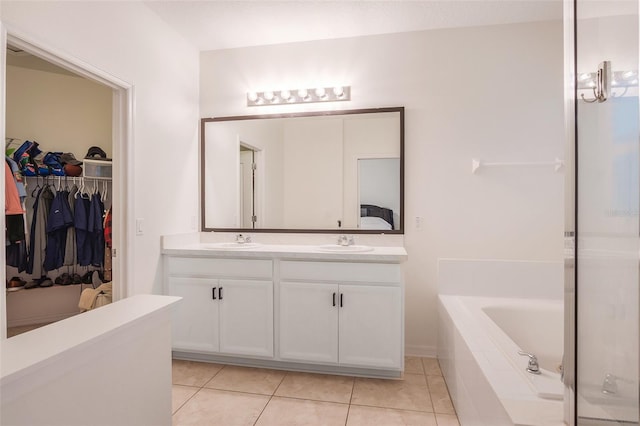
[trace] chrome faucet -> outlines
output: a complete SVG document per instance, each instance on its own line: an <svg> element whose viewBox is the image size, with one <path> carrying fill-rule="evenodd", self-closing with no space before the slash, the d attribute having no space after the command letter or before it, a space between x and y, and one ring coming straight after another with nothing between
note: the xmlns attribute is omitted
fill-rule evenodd
<svg viewBox="0 0 640 426"><path fill-rule="evenodd" d="M236 237L236 243L240 244L249 243L251 242L251 236L247 235L248 236L243 236L243 234L237 234Z"/></svg>
<svg viewBox="0 0 640 426"><path fill-rule="evenodd" d="M348 236L343 234L338 237L338 239L337 244L343 246L348 246L353 245L355 244L354 237L352 236Z"/></svg>
<svg viewBox="0 0 640 426"><path fill-rule="evenodd" d="M526 371L532 374L536 374L537 375L541 374L537 358L534 354L528 353L523 351L519 351L518 354L523 356L527 356L529 357L528 364Z"/></svg>

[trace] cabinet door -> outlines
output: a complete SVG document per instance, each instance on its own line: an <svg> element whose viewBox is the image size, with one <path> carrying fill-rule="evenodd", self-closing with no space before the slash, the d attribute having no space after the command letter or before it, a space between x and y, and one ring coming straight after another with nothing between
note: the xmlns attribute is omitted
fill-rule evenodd
<svg viewBox="0 0 640 426"><path fill-rule="evenodd" d="M401 291L400 287L382 286L370 286L340 285L341 306L339 312L339 360L341 364L376 367L400 368L402 364L402 304Z"/></svg>
<svg viewBox="0 0 640 426"><path fill-rule="evenodd" d="M212 298L212 289L218 286L217 279L188 278L168 277L169 295L183 297L182 301L177 304L172 314L172 347L177 350L190 350L204 352L218 352L218 302Z"/></svg>
<svg viewBox="0 0 640 426"><path fill-rule="evenodd" d="M228 354L247 355L267 357L273 357L273 283L269 281L220 279L219 284L219 298L218 302L220 310L219 316L220 324L220 352Z"/></svg>
<svg viewBox="0 0 640 426"><path fill-rule="evenodd" d="M280 316L279 320L280 332L279 338L280 344L280 359L299 360L328 363L336 363L338 359L338 316L337 312L338 286L333 284L289 282L281 282L280 287ZM336 306L333 306L333 299L335 293Z"/></svg>

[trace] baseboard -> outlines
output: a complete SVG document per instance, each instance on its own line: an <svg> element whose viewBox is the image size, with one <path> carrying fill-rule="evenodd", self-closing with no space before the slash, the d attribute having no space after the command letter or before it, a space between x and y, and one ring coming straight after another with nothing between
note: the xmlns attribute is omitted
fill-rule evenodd
<svg viewBox="0 0 640 426"><path fill-rule="evenodd" d="M437 358L437 347L432 345L405 345L405 356L417 356L422 357Z"/></svg>

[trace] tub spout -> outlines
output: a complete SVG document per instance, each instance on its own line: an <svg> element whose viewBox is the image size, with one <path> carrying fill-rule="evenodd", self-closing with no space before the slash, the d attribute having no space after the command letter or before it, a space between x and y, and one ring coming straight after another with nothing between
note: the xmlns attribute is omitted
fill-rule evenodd
<svg viewBox="0 0 640 426"><path fill-rule="evenodd" d="M528 356L529 358L528 365L526 369L527 372L538 375L541 374L537 358L534 354L528 353L523 351L519 351L518 354L524 356Z"/></svg>

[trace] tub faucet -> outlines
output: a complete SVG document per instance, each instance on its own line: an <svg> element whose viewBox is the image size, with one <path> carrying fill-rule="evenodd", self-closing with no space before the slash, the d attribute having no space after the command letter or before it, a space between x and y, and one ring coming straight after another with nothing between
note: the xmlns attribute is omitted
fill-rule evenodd
<svg viewBox="0 0 640 426"><path fill-rule="evenodd" d="M525 351L519 351L518 354L523 356L527 356L529 357L528 364L526 371L532 374L536 374L537 375L541 374L537 358L534 354L523 352Z"/></svg>

